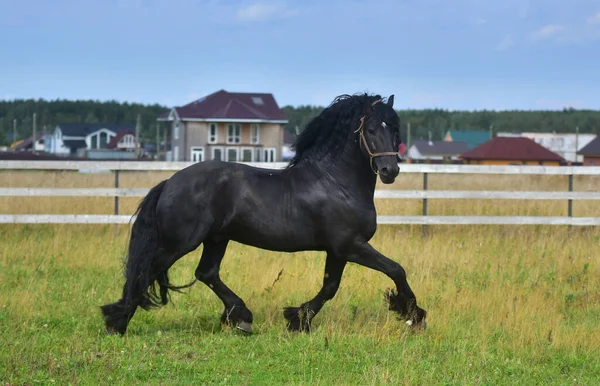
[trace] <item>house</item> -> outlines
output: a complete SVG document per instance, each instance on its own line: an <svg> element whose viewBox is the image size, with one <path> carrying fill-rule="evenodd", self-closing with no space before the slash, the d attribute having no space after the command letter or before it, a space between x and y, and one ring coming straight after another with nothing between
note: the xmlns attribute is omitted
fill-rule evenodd
<svg viewBox="0 0 600 386"><path fill-rule="evenodd" d="M533 140L525 137L496 137L462 154L461 157L466 164L493 165L538 165L557 166L566 162L563 157L547 149Z"/></svg>
<svg viewBox="0 0 600 386"><path fill-rule="evenodd" d="M596 135L592 134L566 133L552 133L530 132L513 133L499 132L496 136L509 137L524 137L529 138L553 152L559 155L569 162L583 162L583 155L578 156L578 151L595 139Z"/></svg>
<svg viewBox="0 0 600 386"><path fill-rule="evenodd" d="M132 151L136 149L135 134L133 130L129 129L119 130L106 146L107 149Z"/></svg>
<svg viewBox="0 0 600 386"><path fill-rule="evenodd" d="M57 125L53 132L46 136L45 141L45 150L50 153L64 155L73 155L77 154L79 150L103 149L108 147L109 143L116 137L118 132L132 132L134 125L128 125L96 124L76 123L66 123Z"/></svg>
<svg viewBox="0 0 600 386"><path fill-rule="evenodd" d="M36 133L36 138L34 142L33 136L15 142L10 145L10 150L15 151L26 151L43 152L45 149L45 138L48 133L41 131Z"/></svg>
<svg viewBox="0 0 600 386"><path fill-rule="evenodd" d="M279 162L283 160L284 126L288 121L272 95L268 93L236 93L220 90L182 106L174 108L158 117L158 121L167 121L171 123L172 137L172 160L197 162L207 160L223 160L237 162Z"/></svg>
<svg viewBox="0 0 600 386"><path fill-rule="evenodd" d="M460 154L468 150L467 144L464 142L455 142L424 140L414 140L409 148L406 157L410 161L408 162L430 160L456 160Z"/></svg>
<svg viewBox="0 0 600 386"><path fill-rule="evenodd" d="M600 166L600 136L596 136L592 141L590 141L587 145L577 152L577 154L583 156L583 166Z"/></svg>
<svg viewBox="0 0 600 386"><path fill-rule="evenodd" d="M92 148L78 149L77 154L84 158L91 159L130 159L130 160L138 158L140 154L135 152L136 148L135 133L130 129L123 130L119 130L116 134L105 147L97 148Z"/></svg>
<svg viewBox="0 0 600 386"><path fill-rule="evenodd" d="M462 142L466 143L469 150L474 148L484 143L492 138L490 132L483 131L463 130L448 130L444 137L444 141L449 142Z"/></svg>

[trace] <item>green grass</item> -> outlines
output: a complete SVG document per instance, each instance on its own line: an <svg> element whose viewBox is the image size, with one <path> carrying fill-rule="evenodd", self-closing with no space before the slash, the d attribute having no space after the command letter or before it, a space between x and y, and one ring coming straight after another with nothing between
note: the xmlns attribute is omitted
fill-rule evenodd
<svg viewBox="0 0 600 386"><path fill-rule="evenodd" d="M264 251L232 243L223 262L222 279L244 299L254 314L254 335L248 336L219 324L222 305L208 287L198 283L184 294L174 294L172 303L156 311L138 311L125 337L105 335L99 306L117 299L122 285L121 260L128 232L122 227L117 235L113 226L7 226L0 226L0 381L4 384L237 384L355 384L359 385L500 384L597 384L600 377L600 266L598 259L600 232L596 229L572 229L570 233L563 227L431 227L429 239L423 241L419 227L392 226L380 227L372 245L407 268L410 285L429 314L427 331L412 333L386 309L382 292L393 284L384 275L352 264L346 269L339 292L316 317L312 334L287 333L282 314L283 306L300 304L316 295L322 280L324 256L313 252L287 254ZM179 261L170 272L175 284L190 281L199 258L198 250Z"/></svg>

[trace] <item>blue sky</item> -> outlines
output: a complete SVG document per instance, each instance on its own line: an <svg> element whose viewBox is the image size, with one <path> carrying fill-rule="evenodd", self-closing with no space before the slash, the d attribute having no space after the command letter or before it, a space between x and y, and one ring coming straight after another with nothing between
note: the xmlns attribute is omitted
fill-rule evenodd
<svg viewBox="0 0 600 386"><path fill-rule="evenodd" d="M365 91L384 95L395 94L395 108L497 109L559 109L565 106L600 109L600 0L395 0L370 1L348 0L319 1L129 0L0 0L0 99L27 98L70 98L129 101L181 105L218 90L273 93L280 105L327 104L338 94Z"/></svg>

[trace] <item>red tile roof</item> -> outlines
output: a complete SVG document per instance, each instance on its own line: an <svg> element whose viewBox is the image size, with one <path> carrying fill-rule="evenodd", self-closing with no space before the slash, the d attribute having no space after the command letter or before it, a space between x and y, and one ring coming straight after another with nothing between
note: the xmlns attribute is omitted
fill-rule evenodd
<svg viewBox="0 0 600 386"><path fill-rule="evenodd" d="M135 136L134 132L130 130L121 130L116 133L116 134L107 145L107 148L116 148L118 143L125 135L130 134Z"/></svg>
<svg viewBox="0 0 600 386"><path fill-rule="evenodd" d="M533 161L557 161L561 162L565 161L562 157L539 144L529 138L523 137L496 137L460 155L463 159L494 160L510 160Z"/></svg>
<svg viewBox="0 0 600 386"><path fill-rule="evenodd" d="M180 119L237 119L271 121L288 121L285 115L279 107L272 94L268 93L231 93L224 90L220 90L181 107L174 107ZM166 119L170 112L160 114L159 119Z"/></svg>

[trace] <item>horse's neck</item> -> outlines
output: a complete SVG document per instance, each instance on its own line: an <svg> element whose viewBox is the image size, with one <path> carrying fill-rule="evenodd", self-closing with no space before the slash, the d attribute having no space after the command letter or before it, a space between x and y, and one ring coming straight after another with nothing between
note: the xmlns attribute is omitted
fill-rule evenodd
<svg viewBox="0 0 600 386"><path fill-rule="evenodd" d="M371 168L368 158L365 157L355 143L348 143L340 154L336 157L332 159L328 159L322 163L321 168L328 171L328 173L338 186L356 192L364 192L366 196L372 197L375 190L377 176Z"/></svg>

